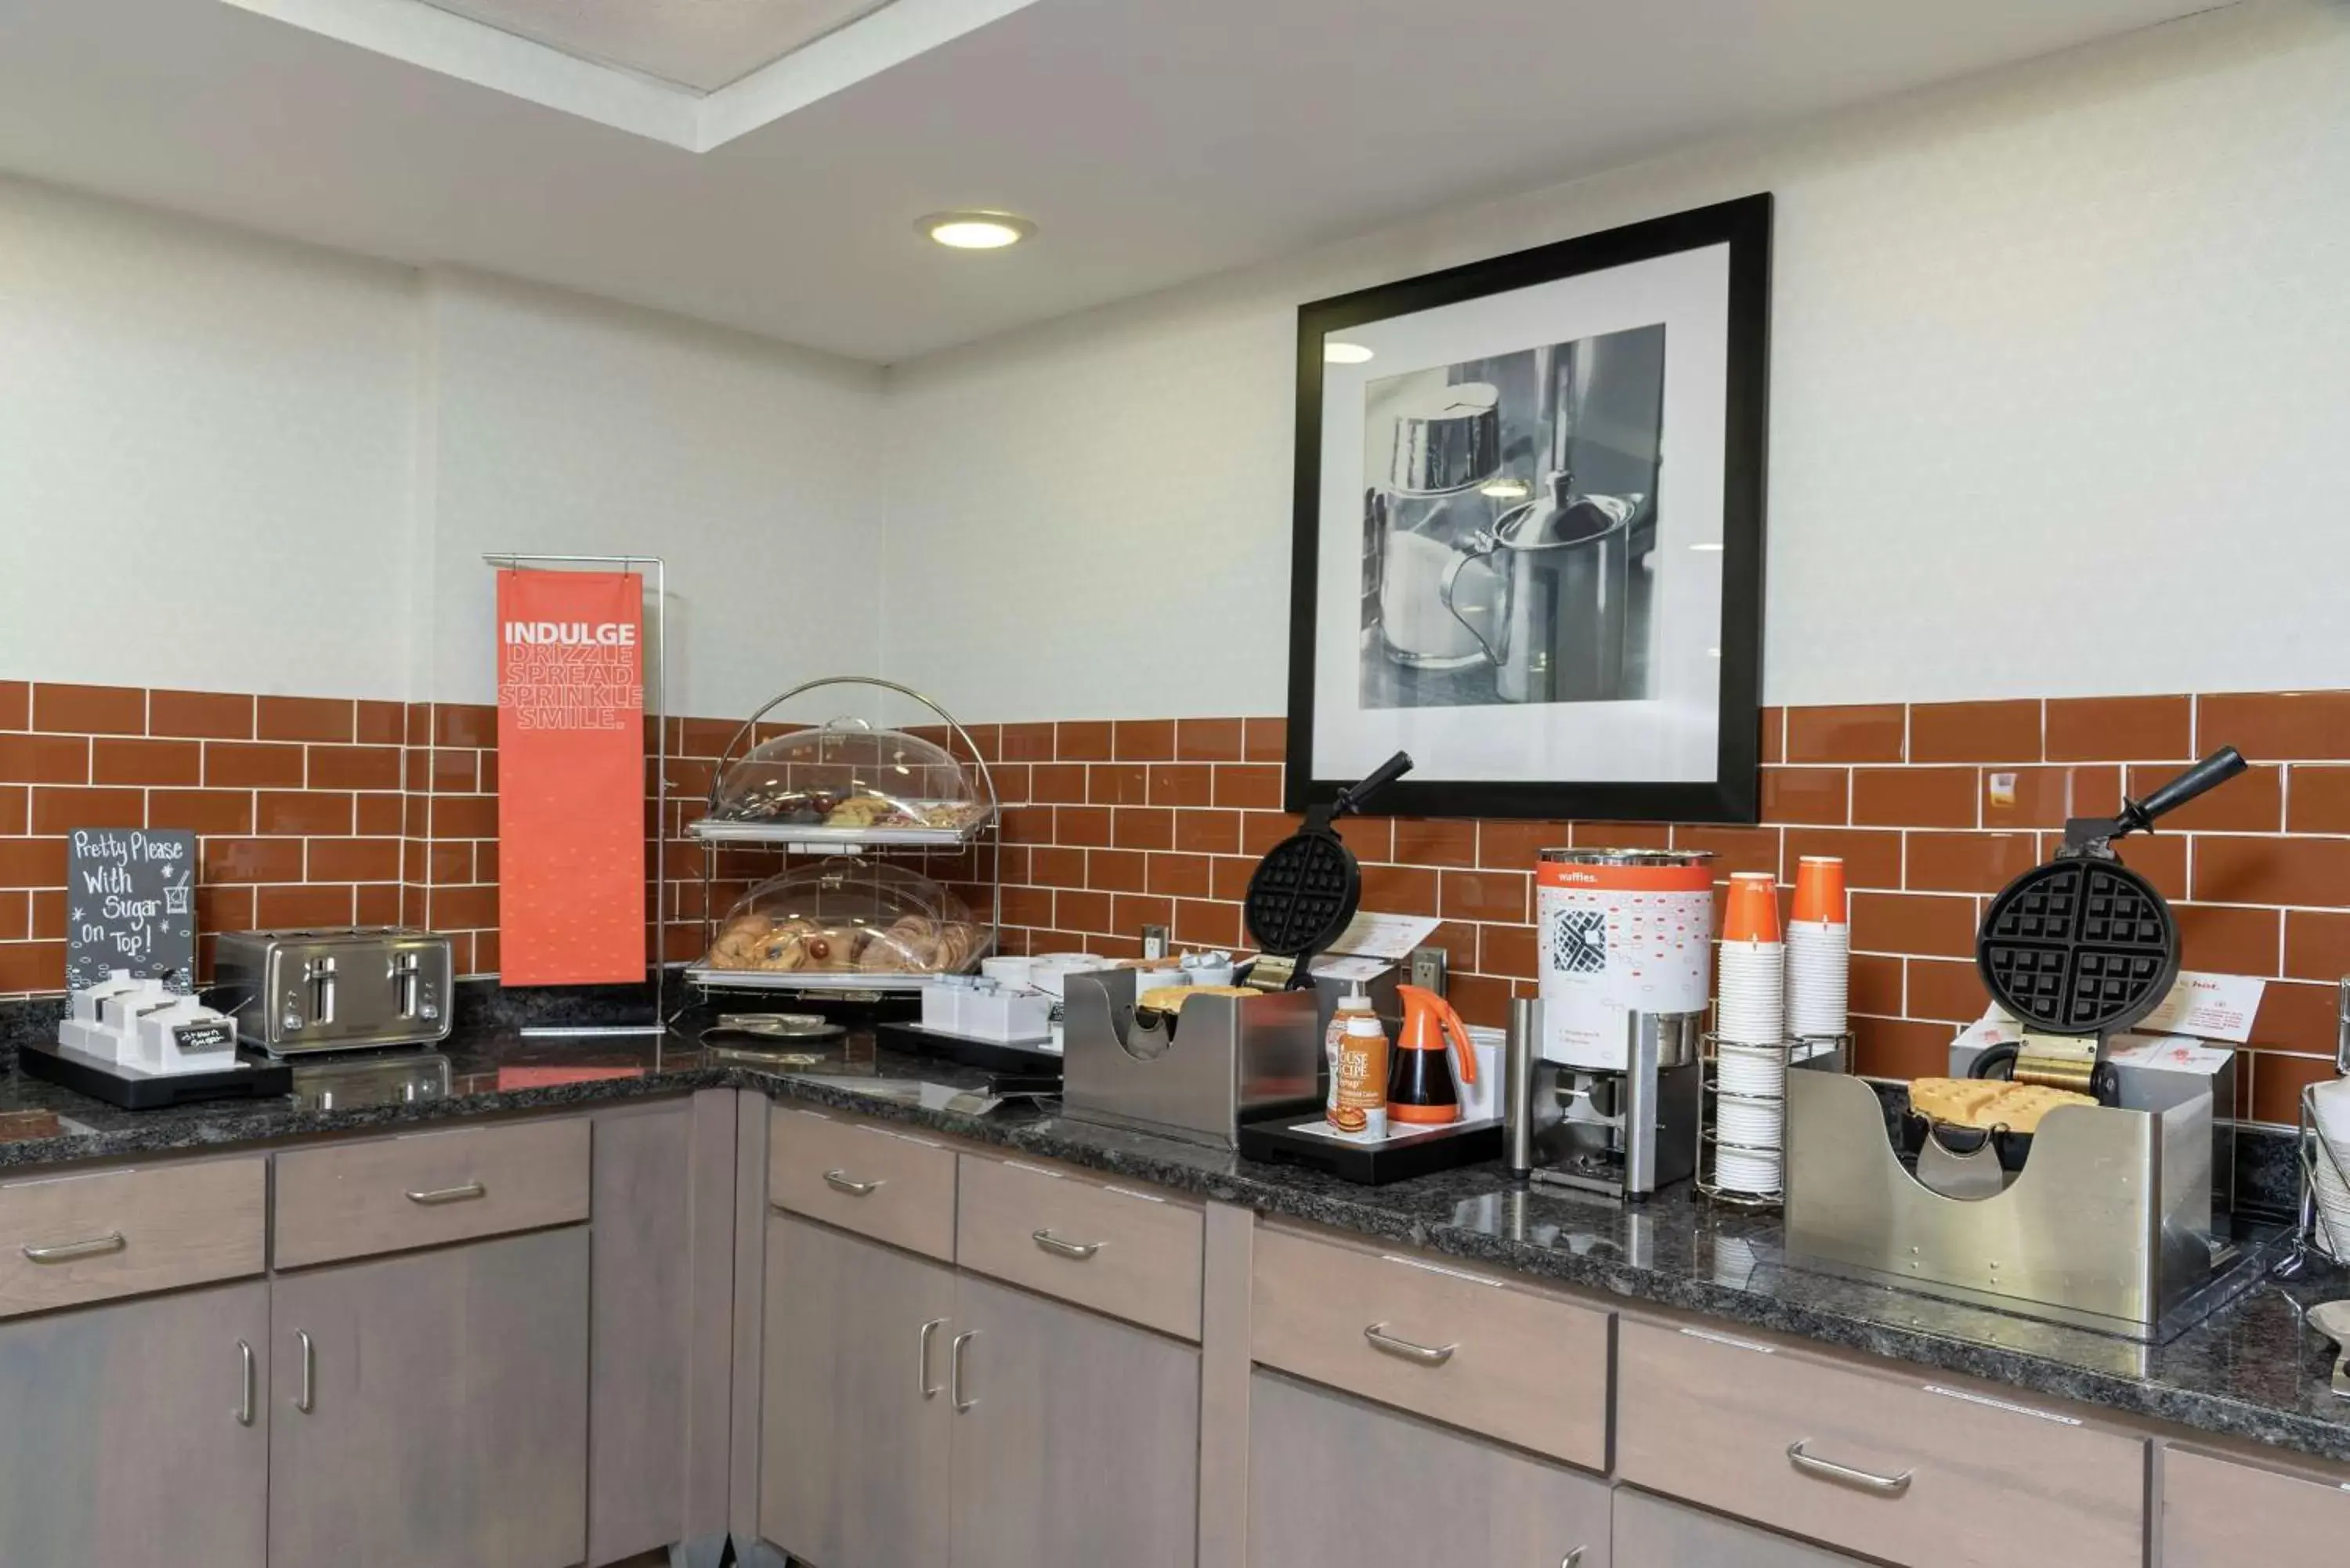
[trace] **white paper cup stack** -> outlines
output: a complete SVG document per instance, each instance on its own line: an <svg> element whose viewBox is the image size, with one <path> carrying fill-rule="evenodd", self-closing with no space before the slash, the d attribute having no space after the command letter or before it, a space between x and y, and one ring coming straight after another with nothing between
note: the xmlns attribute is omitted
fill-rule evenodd
<svg viewBox="0 0 2350 1568"><path fill-rule="evenodd" d="M1796 1037L1842 1035L1848 1026L1849 925L1805 921L1788 924L1785 947L1786 975L1785 991L1789 1033Z"/></svg>
<svg viewBox="0 0 2350 1568"><path fill-rule="evenodd" d="M1716 1031L1724 1042L1750 1045L1779 1045L1786 1035L1784 945L1779 942L1726 941L1721 944Z"/></svg>
<svg viewBox="0 0 2350 1568"><path fill-rule="evenodd" d="M2313 1096L2321 1149L2314 1150L2314 1199L2317 1216L2329 1251L2337 1261L2350 1262L2350 1185L2345 1185L2344 1173L2350 1170L2350 1080L2338 1080L2320 1086Z"/></svg>

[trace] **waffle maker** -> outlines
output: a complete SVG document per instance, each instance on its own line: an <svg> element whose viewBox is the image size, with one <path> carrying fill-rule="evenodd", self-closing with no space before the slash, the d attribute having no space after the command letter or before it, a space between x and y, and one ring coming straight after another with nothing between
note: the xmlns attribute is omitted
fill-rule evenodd
<svg viewBox="0 0 2350 1568"><path fill-rule="evenodd" d="M2155 820L2243 773L2248 765L2237 749L2225 746L2139 801L2126 799L2116 816L2068 820L2062 847L2052 860L2018 877L1991 900L1977 936L1978 970L1991 997L2023 1027L2022 1042L1988 1049L1974 1064L1973 1076L2000 1076L2091 1095L2105 1106L2116 1104L2117 1075L2101 1058L2107 1038L2140 1022L2165 1001L2179 971L2178 935L2169 907L2151 883L2122 863L2112 845L2131 833L2151 831Z"/></svg>
<svg viewBox="0 0 2350 1568"><path fill-rule="evenodd" d="M1293 960L1293 971L1284 990L1298 990L1312 985L1311 960L1344 933L1358 909L1361 889L1360 867L1332 825L1336 818L1358 810L1370 796L1411 769L1414 762L1407 753L1399 752L1357 783L1342 791L1330 804L1310 808L1299 832L1272 846L1254 871L1245 895L1244 916L1249 931L1266 956Z"/></svg>

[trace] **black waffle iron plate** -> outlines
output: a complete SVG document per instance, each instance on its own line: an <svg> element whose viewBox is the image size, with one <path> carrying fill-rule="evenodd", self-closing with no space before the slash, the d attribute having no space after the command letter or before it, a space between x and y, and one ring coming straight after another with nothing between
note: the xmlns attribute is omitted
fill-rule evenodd
<svg viewBox="0 0 2350 1568"><path fill-rule="evenodd" d="M2232 747L2223 748L2140 801L2127 800L2114 818L2069 821L2057 857L2016 877L1991 900L1978 934L1977 962L1982 980L1997 1003L2033 1033L2101 1037L2129 1029L2155 1010L2168 993L2180 968L2178 929L2166 900L2149 881L2119 861L2111 845L2246 770L2245 759ZM1983 1054L1975 1075L1987 1077L2012 1064L2017 1048L2006 1045Z"/></svg>
<svg viewBox="0 0 2350 1568"><path fill-rule="evenodd" d="M1409 754L1399 752L1326 806L1311 808L1300 831L1278 843L1262 857L1245 893L1244 915L1251 936L1265 954L1295 961L1289 988L1298 990L1311 983L1311 959L1344 932L1358 909L1361 886L1359 866L1332 825L1335 818L1358 809L1372 794L1412 768Z"/></svg>

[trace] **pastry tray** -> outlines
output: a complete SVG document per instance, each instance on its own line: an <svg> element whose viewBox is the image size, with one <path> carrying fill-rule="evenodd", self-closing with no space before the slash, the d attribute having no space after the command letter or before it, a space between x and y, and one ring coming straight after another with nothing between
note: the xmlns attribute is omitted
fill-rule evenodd
<svg viewBox="0 0 2350 1568"><path fill-rule="evenodd" d="M687 824L687 835L705 842L780 846L798 846L845 851L866 846L959 848L972 842L994 823L995 815L993 811L962 828L920 827L908 826L857 828L722 819L704 817Z"/></svg>
<svg viewBox="0 0 2350 1568"><path fill-rule="evenodd" d="M918 993L926 983L940 977L940 971L775 971L720 969L700 960L684 970L687 981L705 990L775 992L853 992ZM961 974L976 971L981 960L995 952L994 936L983 930Z"/></svg>
<svg viewBox="0 0 2350 1568"><path fill-rule="evenodd" d="M1243 1124L1238 1130L1238 1152L1243 1158L1305 1165L1361 1185L1382 1185L1501 1158L1502 1122L1489 1119L1395 1132L1378 1142L1360 1142L1312 1130L1326 1124L1320 1110L1303 1118L1294 1113Z"/></svg>
<svg viewBox="0 0 2350 1568"><path fill-rule="evenodd" d="M920 1057L942 1059L991 1073L1030 1074L1058 1077L1063 1070L1063 1054L1051 1047L1050 1041L999 1042L922 1028L918 1023L885 1023L876 1025L876 1040L881 1046Z"/></svg>

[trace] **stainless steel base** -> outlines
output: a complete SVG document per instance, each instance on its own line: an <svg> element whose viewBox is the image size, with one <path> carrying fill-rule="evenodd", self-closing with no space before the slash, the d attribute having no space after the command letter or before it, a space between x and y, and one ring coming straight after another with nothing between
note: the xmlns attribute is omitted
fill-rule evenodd
<svg viewBox="0 0 2350 1568"><path fill-rule="evenodd" d="M2024 1169L2002 1189L1976 1199L1955 1199L1929 1189L1903 1166L1892 1147L1876 1090L1861 1079L1798 1072L1788 1078L1786 1244L1790 1263L2137 1338L2156 1337L2182 1314L2193 1314L2230 1259L2214 1240L2211 1100L2208 1089L2159 1109L2059 1107L2042 1123Z"/></svg>

